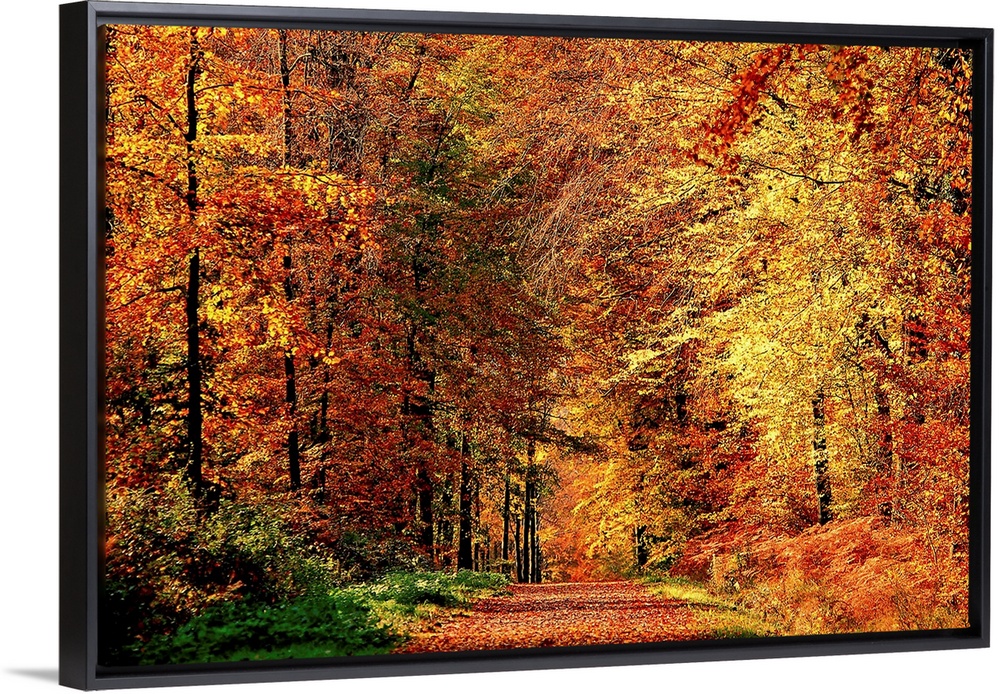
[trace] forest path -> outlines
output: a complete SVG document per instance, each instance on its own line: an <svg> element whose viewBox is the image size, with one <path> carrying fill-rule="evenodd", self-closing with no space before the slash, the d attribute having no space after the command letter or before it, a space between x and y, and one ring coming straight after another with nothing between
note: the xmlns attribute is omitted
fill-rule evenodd
<svg viewBox="0 0 1000 694"><path fill-rule="evenodd" d="M688 640L703 635L695 625L692 612L684 601L655 596L639 585L628 581L533 584L515 584L510 587L510 594L486 598L475 603L467 614L454 617L428 632L417 633L396 652L429 652L477 650Z"/></svg>

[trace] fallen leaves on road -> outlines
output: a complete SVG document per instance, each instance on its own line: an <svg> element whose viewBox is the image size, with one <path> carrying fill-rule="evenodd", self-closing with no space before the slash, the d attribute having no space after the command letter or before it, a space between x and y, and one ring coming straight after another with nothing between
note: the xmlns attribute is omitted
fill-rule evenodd
<svg viewBox="0 0 1000 694"><path fill-rule="evenodd" d="M698 638L703 635L695 628L692 612L683 602L654 596L640 586L626 581L593 583L514 584L509 595L490 597L477 602L469 613L457 617L431 631L416 634L396 652L437 652L673 641Z"/></svg>

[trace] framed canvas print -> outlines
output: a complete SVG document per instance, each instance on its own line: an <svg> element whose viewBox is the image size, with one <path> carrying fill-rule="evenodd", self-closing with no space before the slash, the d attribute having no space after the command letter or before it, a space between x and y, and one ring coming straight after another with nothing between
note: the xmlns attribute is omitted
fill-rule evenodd
<svg viewBox="0 0 1000 694"><path fill-rule="evenodd" d="M86 689L981 647L988 645L988 523L992 30L85 2L61 7L61 634L61 682Z"/></svg>

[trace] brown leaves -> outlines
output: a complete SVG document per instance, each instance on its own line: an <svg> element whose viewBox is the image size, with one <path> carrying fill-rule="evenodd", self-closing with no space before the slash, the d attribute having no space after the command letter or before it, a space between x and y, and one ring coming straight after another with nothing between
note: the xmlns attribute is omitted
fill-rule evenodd
<svg viewBox="0 0 1000 694"><path fill-rule="evenodd" d="M594 583L519 584L511 586L511 595L487 598L475 604L470 615L457 617L438 630L414 635L398 652L431 652L481 650L676 641L701 637L694 624L692 612L683 602L656 597L634 583L623 581Z"/></svg>

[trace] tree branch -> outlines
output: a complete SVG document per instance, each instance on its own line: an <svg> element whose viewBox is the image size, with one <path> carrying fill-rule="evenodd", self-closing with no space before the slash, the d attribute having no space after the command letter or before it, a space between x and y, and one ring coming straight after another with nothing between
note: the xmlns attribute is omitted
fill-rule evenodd
<svg viewBox="0 0 1000 694"><path fill-rule="evenodd" d="M186 287L178 285L154 289L149 292L135 297L117 306L107 309L112 312L119 310L144 299L157 293L165 293L173 291L178 291L183 294L186 293Z"/></svg>
<svg viewBox="0 0 1000 694"><path fill-rule="evenodd" d="M775 166L767 165L750 158L744 158L747 162L760 168L775 171L791 177L799 178L813 182L816 186L829 185L835 185L851 183L851 180L830 180L820 179L806 174L793 172Z"/></svg>

